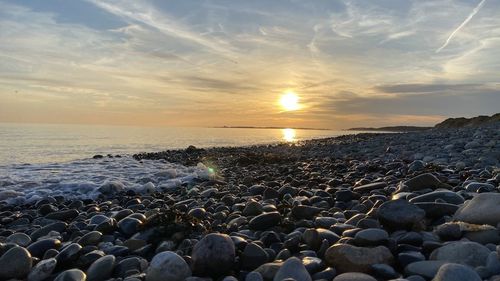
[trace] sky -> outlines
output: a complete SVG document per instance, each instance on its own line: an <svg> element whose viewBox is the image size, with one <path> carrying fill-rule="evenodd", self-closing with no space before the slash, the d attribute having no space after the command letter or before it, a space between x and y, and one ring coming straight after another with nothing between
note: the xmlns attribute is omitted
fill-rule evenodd
<svg viewBox="0 0 500 281"><path fill-rule="evenodd" d="M340 129L361 126L411 125L433 125L448 117L490 115L500 111L500 0L328 0L272 0L239 1L231 0L166 1L88 0L32 0L0 1L0 122L71 123L155 126L261 126L310 127ZM300 109L288 111L279 106L280 95L291 91L299 96Z"/></svg>

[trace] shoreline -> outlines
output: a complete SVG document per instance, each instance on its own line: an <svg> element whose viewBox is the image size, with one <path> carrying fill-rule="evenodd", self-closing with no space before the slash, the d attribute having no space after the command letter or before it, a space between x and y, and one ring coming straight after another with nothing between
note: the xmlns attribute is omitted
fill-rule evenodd
<svg viewBox="0 0 500 281"><path fill-rule="evenodd" d="M109 183L97 187L94 198L72 199L65 195L47 196L31 203L15 205L0 202L0 255L8 255L19 276L10 276L6 266L0 269L0 276L23 278L29 274L50 279L67 277L77 272L93 278L134 281L150 279L156 274L164 276L173 270L172 264L181 269L186 280L271 280L280 276L294 277L298 280L332 280L343 272L362 272L377 279L391 279L415 276L431 279L441 265L451 262L474 267L485 279L500 274L486 264L486 256L494 255L498 259L496 248L500 243L500 208L499 186L500 182L500 123L486 127L438 130L394 134L368 133L302 141L295 144L260 145L247 147L217 147L205 149L191 148L133 155L136 160L124 166L122 171L141 188L130 188L126 182ZM160 168L172 162L191 167L201 162L199 168L209 174L186 175L186 181L171 185L162 185L168 178L175 179L177 171L166 172ZM108 158L90 160L103 175L114 172ZM488 213L462 207L474 203L475 197L487 201ZM458 255L449 255L448 242L454 243ZM142 170L143 166L155 164L156 169ZM474 261L460 258L478 254ZM128 165L134 165L136 172L132 173ZM478 265L488 269L480 272Z"/></svg>

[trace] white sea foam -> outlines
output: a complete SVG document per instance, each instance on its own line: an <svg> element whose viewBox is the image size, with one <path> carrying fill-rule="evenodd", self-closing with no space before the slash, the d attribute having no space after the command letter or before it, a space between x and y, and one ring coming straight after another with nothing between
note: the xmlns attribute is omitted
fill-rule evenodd
<svg viewBox="0 0 500 281"><path fill-rule="evenodd" d="M67 198L94 199L102 193L108 194L122 190L133 190L139 193L151 193L159 190L163 191L177 188L186 183L191 183L196 180L204 180L210 177L210 170L201 163L196 166L189 167L160 160L143 160L139 162L129 156L120 158L86 159L63 163L41 164L30 164L0 166L0 201L5 201L11 204L31 203L48 196L62 195Z"/></svg>

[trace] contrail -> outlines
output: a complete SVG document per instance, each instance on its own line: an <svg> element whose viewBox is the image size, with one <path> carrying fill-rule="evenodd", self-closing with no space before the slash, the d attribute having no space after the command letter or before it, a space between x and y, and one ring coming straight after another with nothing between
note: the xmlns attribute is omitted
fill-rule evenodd
<svg viewBox="0 0 500 281"><path fill-rule="evenodd" d="M442 46L436 50L436 53L438 53L447 46L456 33L466 25L481 8L485 2L487 0L482 0L472 11L466 19L453 31Z"/></svg>

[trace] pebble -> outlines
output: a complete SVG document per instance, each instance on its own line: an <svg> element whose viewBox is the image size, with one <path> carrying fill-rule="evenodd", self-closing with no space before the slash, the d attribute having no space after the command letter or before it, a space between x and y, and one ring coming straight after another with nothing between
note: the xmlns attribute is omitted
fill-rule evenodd
<svg viewBox="0 0 500 281"><path fill-rule="evenodd" d="M55 281L85 281L86 279L86 274L82 271L78 269L70 269L65 271L64 271L59 274L58 275L54 280Z"/></svg>
<svg viewBox="0 0 500 281"><path fill-rule="evenodd" d="M369 273L371 270L371 265L376 264L393 264L393 256L389 249L384 246L379 246L372 248L358 247L346 244L335 244L328 249L325 254L325 260L328 265L335 268L339 273L350 272L356 272Z"/></svg>
<svg viewBox="0 0 500 281"><path fill-rule="evenodd" d="M478 243L474 242L468 242L459 241L455 242L452 242L434 250L431 254L429 258L431 260L436 260L467 265L474 267L485 265L488 257L491 251L486 247Z"/></svg>
<svg viewBox="0 0 500 281"><path fill-rule="evenodd" d="M114 269L115 263L116 258L112 255L107 255L100 258L93 262L86 272L87 278L88 281L94 281L105 280L111 277L112 273Z"/></svg>
<svg viewBox="0 0 500 281"><path fill-rule="evenodd" d="M295 257L291 257L284 262L279 269L273 279L273 281L280 281L284 280L288 278L292 278L294 280L308 281L312 281L312 279L308 272L302 263L299 259Z"/></svg>
<svg viewBox="0 0 500 281"><path fill-rule="evenodd" d="M194 246L192 254L192 267L193 271L196 275L203 276L207 275L214 276L221 276L228 272L233 266L235 258L235 249L234 244L229 235L217 233L212 233L205 236Z"/></svg>
<svg viewBox="0 0 500 281"><path fill-rule="evenodd" d="M425 211L421 209L413 204L401 199L388 201L382 204L378 210L378 217L383 226L393 230L404 229L411 229L415 227L424 219L425 215Z"/></svg>
<svg viewBox="0 0 500 281"><path fill-rule="evenodd" d="M266 230L270 228L279 224L281 220L281 216L280 213L276 212L270 212L268 213L261 214L257 216L256 216L250 220L249 225L250 229L257 230Z"/></svg>
<svg viewBox="0 0 500 281"><path fill-rule="evenodd" d="M436 275L433 279L433 281L454 281L458 280L477 281L481 281L482 279L474 270L467 266L459 264L447 263L440 267Z"/></svg>
<svg viewBox="0 0 500 281"><path fill-rule="evenodd" d="M476 195L473 199L465 203L455 214L453 218L454 220L461 221L473 224L488 224L493 226L497 226L500 222L500 193L482 193Z"/></svg>
<svg viewBox="0 0 500 281"><path fill-rule="evenodd" d="M146 272L146 281L182 281L191 276L191 270L185 260L181 257L175 253L170 251L166 251L157 254L154 256Z"/></svg>
<svg viewBox="0 0 500 281"><path fill-rule="evenodd" d="M10 249L6 252L0 257L0 280L6 280L14 278L21 279L27 276L30 271L32 267L32 263L31 254L24 247L15 246Z"/></svg>
<svg viewBox="0 0 500 281"><path fill-rule="evenodd" d="M28 281L41 281L47 279L52 273L56 267L58 261L54 258L50 258L48 259L42 260L36 264L29 274L27 278Z"/></svg>
<svg viewBox="0 0 500 281"><path fill-rule="evenodd" d="M371 276L367 274L356 272L347 272L349 273L344 273L337 276L332 280L334 281L376 281L376 279Z"/></svg>

